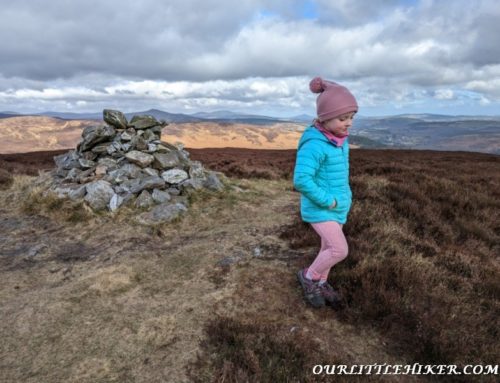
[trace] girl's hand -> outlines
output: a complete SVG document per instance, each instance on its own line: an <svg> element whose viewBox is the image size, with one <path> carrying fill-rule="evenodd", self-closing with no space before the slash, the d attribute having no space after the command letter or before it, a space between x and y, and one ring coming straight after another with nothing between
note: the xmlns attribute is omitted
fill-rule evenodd
<svg viewBox="0 0 500 383"><path fill-rule="evenodd" d="M337 202L335 198L333 202L329 207L329 209L332 209L336 207L337 206Z"/></svg>

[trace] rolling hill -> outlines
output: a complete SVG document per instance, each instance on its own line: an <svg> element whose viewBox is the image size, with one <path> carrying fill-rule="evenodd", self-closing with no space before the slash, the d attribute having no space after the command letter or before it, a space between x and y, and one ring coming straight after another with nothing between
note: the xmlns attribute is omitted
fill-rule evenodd
<svg viewBox="0 0 500 383"><path fill-rule="evenodd" d="M358 116L351 130L350 142L354 147L435 150L469 151L500 154L500 117L490 116L449 116L426 114L371 117ZM160 120L169 122L163 133L191 147L238 147L268 149L289 149L294 148L302 130L311 122L312 116L302 115L285 119L263 116L243 114L225 111L197 113L192 115L170 113L155 109L151 109L146 111L126 114L128 119L137 114L149 114ZM12 111L0 116L0 153L9 153L53 149L60 149L73 146L78 140L83 126L100 122L103 114L94 113L86 114L47 112L47 116L35 116L12 115Z"/></svg>

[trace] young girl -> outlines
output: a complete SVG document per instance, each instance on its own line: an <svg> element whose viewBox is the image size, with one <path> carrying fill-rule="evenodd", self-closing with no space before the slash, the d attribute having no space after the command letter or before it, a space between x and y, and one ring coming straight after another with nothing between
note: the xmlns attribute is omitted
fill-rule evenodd
<svg viewBox="0 0 500 383"><path fill-rule="evenodd" d="M349 183L349 160L348 131L352 124L353 118L358 109L356 100L346 87L316 77L310 83L310 90L315 93L320 93L317 99L317 116L312 125L305 130L299 142L294 174L294 186L301 194L301 214L303 221L310 223L321 239L321 248L318 255L309 267L298 272L297 277L304 291L306 300L314 307L324 306L325 302L334 305L339 302L339 295L327 281L330 269L348 255L348 246L342 228L347 219L352 201L352 194Z"/></svg>

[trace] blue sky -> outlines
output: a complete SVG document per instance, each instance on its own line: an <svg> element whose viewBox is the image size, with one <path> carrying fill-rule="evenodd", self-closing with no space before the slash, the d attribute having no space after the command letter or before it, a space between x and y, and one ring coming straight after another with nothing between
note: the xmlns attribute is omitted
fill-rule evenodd
<svg viewBox="0 0 500 383"><path fill-rule="evenodd" d="M226 0L172 0L167 2L158 0L85 0L39 2L35 0L0 1L2 54L0 62L0 111L39 112L50 110L80 112L100 111L105 108L115 108L129 112L153 108L182 113L223 110L279 116L315 113L315 95L308 90L308 83L315 75L346 85L356 97L363 115L381 115L417 113L500 115L500 47L495 38L500 32L500 10L495 0L464 1L328 0L241 0L237 2Z"/></svg>

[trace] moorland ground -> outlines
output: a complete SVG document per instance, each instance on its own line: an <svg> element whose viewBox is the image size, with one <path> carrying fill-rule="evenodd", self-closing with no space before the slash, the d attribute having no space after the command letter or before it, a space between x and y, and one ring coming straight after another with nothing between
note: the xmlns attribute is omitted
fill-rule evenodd
<svg viewBox="0 0 500 383"><path fill-rule="evenodd" d="M498 156L474 153L359 149L351 151L351 182L354 199L348 223L344 226L349 245L349 257L335 268L329 280L345 297L340 310L308 308L293 273L313 259L318 249L317 235L298 218L299 196L290 183L296 152L235 149L188 149L192 158L229 176L224 193L201 192L192 196L190 211L181 220L151 228L134 224L133 212L125 209L114 215L93 213L71 202L41 196L34 181L39 169L51 169L54 152L0 155L0 334L0 376L8 382L85 382L106 381L129 382L245 382L312 382L327 378L311 374L314 364L364 363L495 364L499 359L500 278L499 253L500 160ZM448 381L494 381L495 377L451 376ZM432 376L392 376L394 381L434 381ZM385 381L383 376L346 377L335 381Z"/></svg>

